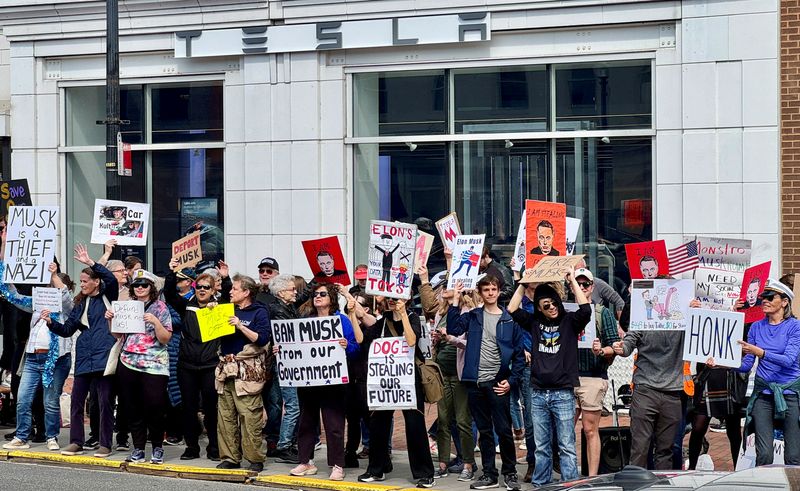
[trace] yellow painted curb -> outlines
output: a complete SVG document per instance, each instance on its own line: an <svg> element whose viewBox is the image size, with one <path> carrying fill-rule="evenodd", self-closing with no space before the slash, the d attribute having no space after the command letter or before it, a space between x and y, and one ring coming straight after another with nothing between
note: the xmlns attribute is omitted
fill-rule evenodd
<svg viewBox="0 0 800 491"><path fill-rule="evenodd" d="M60 463L87 466L102 467L114 469L121 469L123 462L98 458L91 456L66 456L58 453L40 452L33 452L21 450L7 452L6 459L21 459L37 461L44 461L54 463Z"/></svg>
<svg viewBox="0 0 800 491"><path fill-rule="evenodd" d="M272 475L268 476L258 476L253 481L254 483L290 487L294 489L318 489L334 491L397 491L401 487L390 485L383 485L372 483L359 483L310 478L281 475Z"/></svg>
<svg viewBox="0 0 800 491"><path fill-rule="evenodd" d="M138 474L142 474L182 478L243 483L257 474L253 472L245 469L222 469L169 464L134 463L129 463L126 467L127 472Z"/></svg>
<svg viewBox="0 0 800 491"><path fill-rule="evenodd" d="M5 460L7 460L9 451L4 450L0 450L0 459Z"/></svg>

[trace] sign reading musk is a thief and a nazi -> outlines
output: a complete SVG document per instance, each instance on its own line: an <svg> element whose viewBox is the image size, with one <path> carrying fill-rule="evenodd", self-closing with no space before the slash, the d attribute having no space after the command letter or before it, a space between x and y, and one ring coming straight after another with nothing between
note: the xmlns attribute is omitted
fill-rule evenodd
<svg viewBox="0 0 800 491"><path fill-rule="evenodd" d="M478 12L447 15L408 17L307 24L258 26L230 29L181 31L175 33L175 58L226 56L250 54L277 53L419 45L487 41L491 39L490 16L489 12Z"/></svg>

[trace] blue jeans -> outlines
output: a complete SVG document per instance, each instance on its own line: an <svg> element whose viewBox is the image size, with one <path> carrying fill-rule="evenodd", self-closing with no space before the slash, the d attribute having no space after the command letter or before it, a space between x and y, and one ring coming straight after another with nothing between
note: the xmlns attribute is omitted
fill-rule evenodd
<svg viewBox="0 0 800 491"><path fill-rule="evenodd" d="M27 353L18 391L16 437L26 442L30 438L32 425L31 410L32 403L39 385L41 384L48 353L39 354ZM45 428L47 438L57 438L60 432L61 415L60 408L60 396L71 365L71 353L59 358L56 362L52 382L49 388L44 388Z"/></svg>
<svg viewBox="0 0 800 491"><path fill-rule="evenodd" d="M280 427L280 436L276 447L281 450L287 449L291 447L297 436L297 425L300 413L297 391L296 387L281 387L280 392L284 407L284 412Z"/></svg>
<svg viewBox="0 0 800 491"><path fill-rule="evenodd" d="M522 398L521 390L521 386L516 386L511 389L510 409L511 413L512 428L516 430L524 427L523 416L525 402Z"/></svg>
<svg viewBox="0 0 800 491"><path fill-rule="evenodd" d="M268 442L277 444L280 437L280 431L282 424L282 396L277 375L273 375L273 378L270 383L268 390L262 390L262 396L263 404L267 414L267 420L262 431ZM273 374L277 373L273 365Z"/></svg>
<svg viewBox="0 0 800 491"><path fill-rule="evenodd" d="M527 364L523 371L523 376L519 386L521 397L521 401L523 405L523 416L525 432L525 440L527 448L526 461L529 464L535 464L535 453L536 445L534 435L534 426L531 412L532 400L532 390L530 384L530 366Z"/></svg>
<svg viewBox="0 0 800 491"><path fill-rule="evenodd" d="M569 481L579 478L577 464L575 427L574 419L575 411L575 401L573 389L563 389L543 390L531 389L532 399L531 411L534 427L535 449L535 469L532 479L533 484L539 486L547 484L552 481L552 447L551 438L552 432L551 421L554 423L558 442L562 481Z"/></svg>

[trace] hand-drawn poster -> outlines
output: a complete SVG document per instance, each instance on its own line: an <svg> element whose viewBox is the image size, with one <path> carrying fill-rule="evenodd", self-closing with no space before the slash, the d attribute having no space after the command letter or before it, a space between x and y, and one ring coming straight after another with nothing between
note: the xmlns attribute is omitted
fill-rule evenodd
<svg viewBox="0 0 800 491"><path fill-rule="evenodd" d="M771 261L766 262L749 268L744 272L740 293L737 299L744 301L744 306L737 311L745 313L745 323L752 323L764 317L763 311L760 306L761 301L758 297L763 291L770 273Z"/></svg>
<svg viewBox="0 0 800 491"><path fill-rule="evenodd" d="M370 224L369 254L366 289L367 294L403 299L409 299L411 295L411 287L413 276L414 258L416 247L417 226L405 223L380 221L372 220Z"/></svg>
<svg viewBox="0 0 800 491"><path fill-rule="evenodd" d="M542 257L551 256L561 256L566 255L566 205L562 203L556 203L533 200L526 200L525 216L526 214L526 268L532 268Z"/></svg>
<svg viewBox="0 0 800 491"><path fill-rule="evenodd" d="M457 282L461 282L465 290L475 289L477 284L479 272L479 265L485 239L485 234L479 235L461 235L456 238L449 278L448 280L447 289L454 289Z"/></svg>
<svg viewBox="0 0 800 491"><path fill-rule="evenodd" d="M690 321L685 332L684 341L683 360L692 362L705 363L709 357L714 358L716 365L737 368L741 365L742 350L737 341L743 340L744 326L744 314L740 312L734 312L692 308L690 312Z"/></svg>
<svg viewBox="0 0 800 491"><path fill-rule="evenodd" d="M289 320L273 320L271 324L274 343L280 348L276 356L278 379L281 387L306 387L347 384L349 375L345 349L339 343L344 337L340 316L336 316L306 318Z"/></svg>
<svg viewBox="0 0 800 491"><path fill-rule="evenodd" d="M18 180L0 181L0 216L7 216L10 206L31 206L33 205L27 179L16 179Z"/></svg>
<svg viewBox="0 0 800 491"><path fill-rule="evenodd" d="M435 225L440 235L441 240L445 248L451 251L454 249L455 237L461 234L461 231L457 215L454 211L446 216L437 221Z"/></svg>
<svg viewBox="0 0 800 491"><path fill-rule="evenodd" d="M732 239L712 237L696 237L698 247L699 259L699 265L694 273L696 296L704 309L721 310L731 310L739 296L745 270L750 266L752 241L744 239ZM686 236L685 242L694 239Z"/></svg>
<svg viewBox="0 0 800 491"><path fill-rule="evenodd" d="M367 402L370 410L416 409L415 370L414 349L409 347L404 337L388 337L375 340L369 345L367 383Z"/></svg>
<svg viewBox="0 0 800 491"><path fill-rule="evenodd" d="M657 279L653 280L636 280L632 281L630 330L659 330L682 331L686 328L689 320L689 303L694 297L694 282L690 279Z"/></svg>
<svg viewBox="0 0 800 491"><path fill-rule="evenodd" d="M434 236L422 231L418 231L418 235L416 245L414 265L415 265L415 269L414 273L418 274L420 268L427 266L428 260L434 239Z"/></svg>
<svg viewBox="0 0 800 491"><path fill-rule="evenodd" d="M318 239L302 241L303 248L314 279L319 283L339 283L345 286L349 285L351 281L339 241L339 239L335 236Z"/></svg>
<svg viewBox="0 0 800 491"><path fill-rule="evenodd" d="M110 239L116 239L118 245L146 245L150 207L149 203L139 203L96 199L95 204L91 243L98 244L103 244Z"/></svg>
<svg viewBox="0 0 800 491"><path fill-rule="evenodd" d="M179 271L185 268L192 268L202 261L202 250L200 236L200 232L195 232L172 242L172 259L177 262L174 271Z"/></svg>
<svg viewBox="0 0 800 491"><path fill-rule="evenodd" d="M581 223L580 219L570 217L566 217L566 247L567 255L574 255L577 243L577 238Z"/></svg>
<svg viewBox="0 0 800 491"><path fill-rule="evenodd" d="M7 283L38 284L49 284L51 275L48 269L55 257L59 222L59 206L13 206L8 209L6 242L4 262L5 266L3 281Z"/></svg>
<svg viewBox="0 0 800 491"><path fill-rule="evenodd" d="M523 211L520 221L515 246L514 254L511 259L510 266L513 271L517 271L524 270L525 266L526 251L525 250L526 232L525 228L526 224L525 215Z"/></svg>
<svg viewBox="0 0 800 491"><path fill-rule="evenodd" d="M658 240L656 241L642 242L625 244L626 253L631 279L654 279L661 275L669 275L669 266L666 245L664 240Z"/></svg>
<svg viewBox="0 0 800 491"><path fill-rule="evenodd" d="M597 339L596 316L593 309L589 322L581 332L578 338L578 348L586 348L591 349L594 339ZM578 304L569 302L565 302L563 305L567 312L574 312L578 310Z"/></svg>
<svg viewBox="0 0 800 491"><path fill-rule="evenodd" d="M576 256L546 257L542 259L532 268L526 269L523 273L519 283L539 283L564 281L566 275L572 268L576 268L579 263L583 260L584 255L578 255Z"/></svg>

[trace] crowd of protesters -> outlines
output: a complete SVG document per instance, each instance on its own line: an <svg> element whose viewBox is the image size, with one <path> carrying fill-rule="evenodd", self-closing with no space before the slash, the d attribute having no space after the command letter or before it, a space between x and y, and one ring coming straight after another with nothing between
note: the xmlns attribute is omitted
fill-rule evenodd
<svg viewBox="0 0 800 491"><path fill-rule="evenodd" d="M313 282L281 272L278 260L268 256L258 263L258 279L230 272L224 260L196 269L178 269L161 278L143 268L140 259L109 260L115 244L110 240L103 256L94 261L82 244L75 247L75 259L86 266L79 274L78 290L56 261L50 265L50 286L60 291L61 312L34 311L30 291L0 282L0 314L5 327L2 366L11 375L16 411L16 431L7 435L6 449L27 449L33 443L45 443L48 450L76 456L91 450L100 459L124 451L129 462L145 462L148 442L152 464L164 462L163 445L185 444L181 460L210 459L220 468L263 471L269 459L294 465L289 474L305 477L319 472L314 456L324 435L329 480L343 480L347 468L364 467L359 482L382 482L393 469L391 446L395 418L403 417L411 474L418 487L429 488L452 473L472 489L497 488L520 489L520 482L551 483L556 459L562 481L579 478L575 425L579 419L585 436L588 475L599 473L601 450L599 433L608 383L608 368L617 356L636 355L630 416L631 464L663 470L683 468L682 444L687 424L691 426L689 468L696 467L711 417L724 421L734 464L742 443L741 418L746 417L744 433L754 432L758 466L772 463L774 428L781 426L785 439L785 463L800 464L800 324L791 313L794 289L788 280L769 280L759 298L764 317L751 325L742 341L743 361L738 369L718 367L712 358L691 372L683 360L683 333L627 331L629 302L582 264L559 282L526 285L486 248L480 260L481 276L475 289L446 288L446 271L430 278L426 267L419 268L418 311L405 301L366 294L366 266L355 267L353 288ZM420 364L425 360L418 340L430 336L433 358L442 372L443 388L434 429L425 425L425 397L418 369L415 384L417 408L400 411L369 411L366 400L368 346L378 338L403 336ZM347 357L348 384L298 388L280 385L275 365L282 346L273 341L270 321L338 315L344 336L337 344ZM144 304L145 332L135 334L111 333L112 301L138 300ZM203 342L197 311L232 302L234 334ZM72 368L69 442L60 442L60 397ZM597 334L591 348L578 348L578 337L593 317ZM517 447L527 450L525 477L517 477ZM757 362L754 391L746 397L747 374ZM90 422L88 439L83 423L87 411ZM564 308L567 300L578 305L572 312Z"/></svg>

